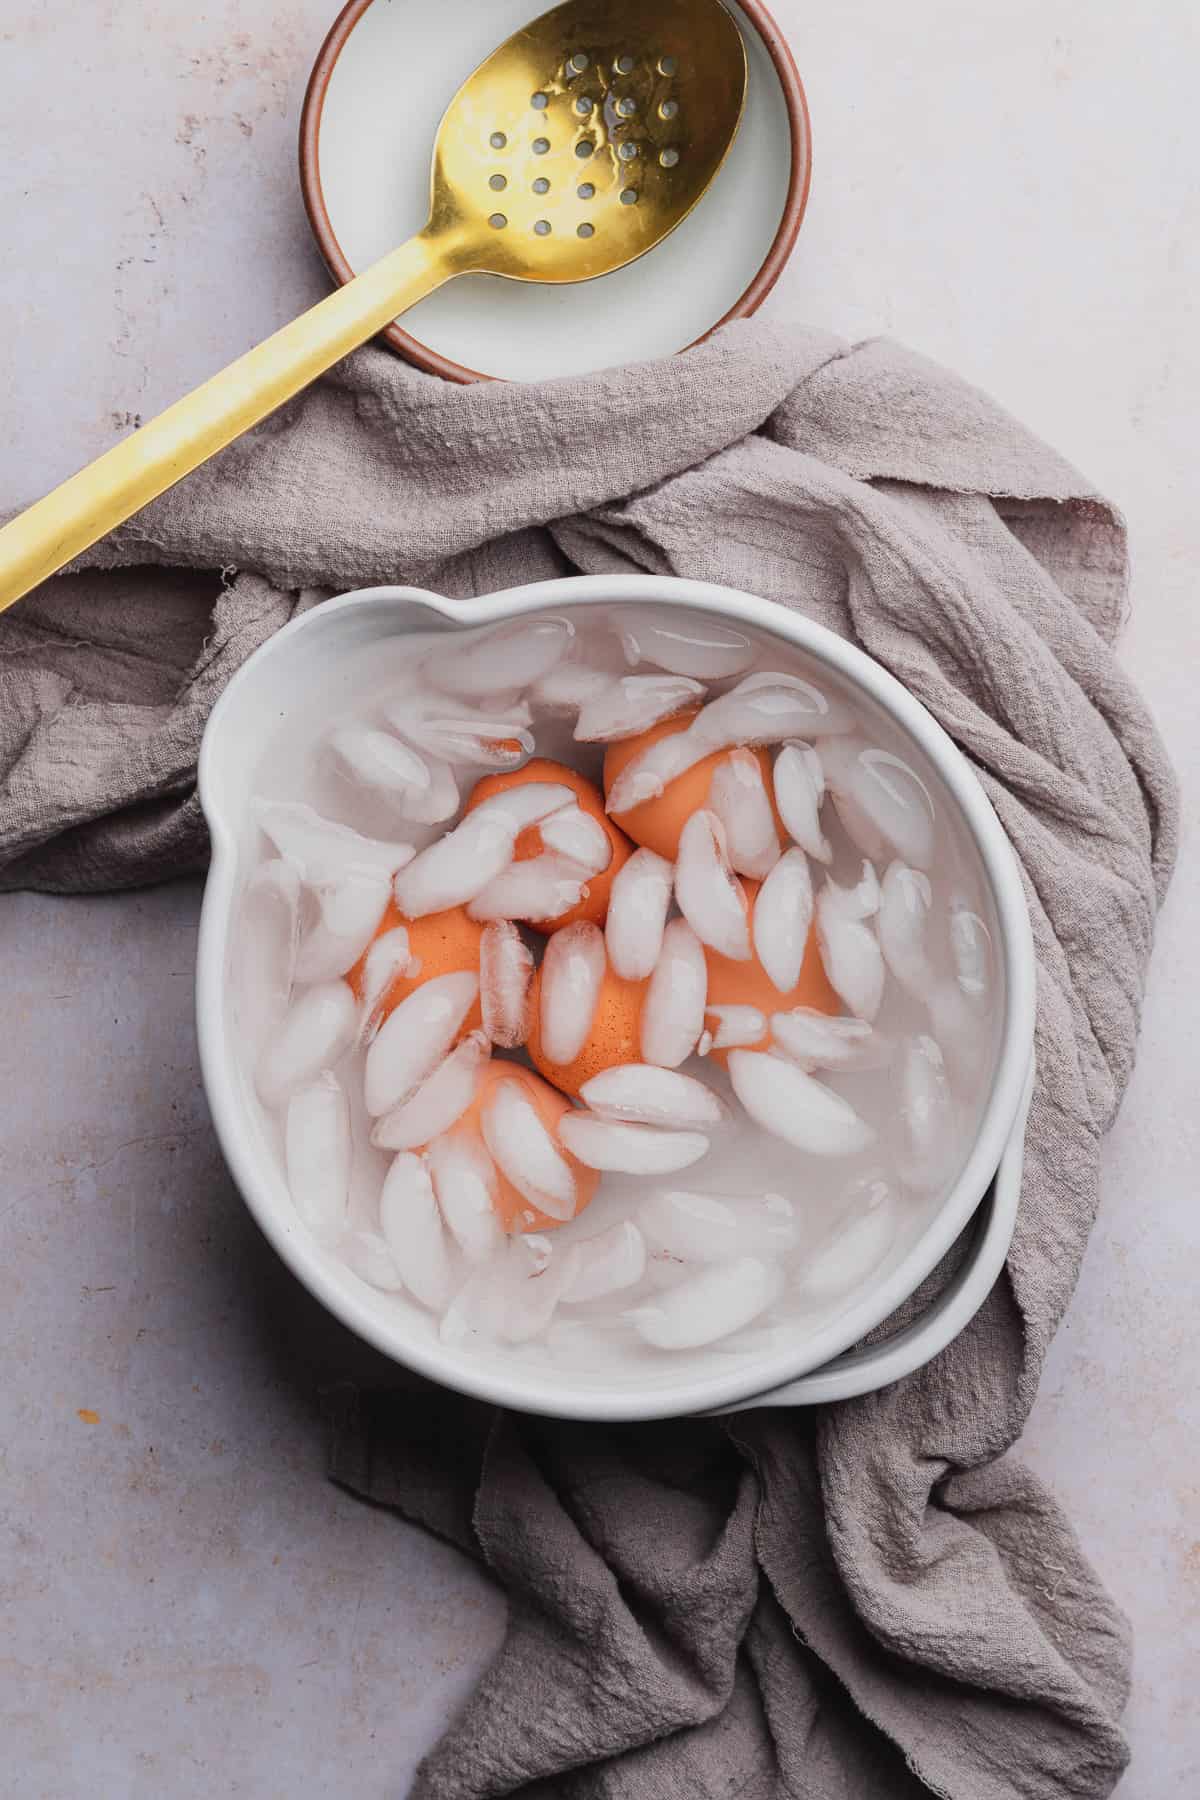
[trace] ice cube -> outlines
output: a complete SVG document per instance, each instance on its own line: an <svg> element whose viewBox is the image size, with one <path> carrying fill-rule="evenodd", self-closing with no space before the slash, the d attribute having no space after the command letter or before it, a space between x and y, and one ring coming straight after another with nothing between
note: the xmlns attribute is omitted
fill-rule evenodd
<svg viewBox="0 0 1200 1800"><path fill-rule="evenodd" d="M684 1261L712 1263L747 1255L767 1256L791 1252L800 1243L800 1226L794 1202L779 1193L767 1193L760 1196L731 1196L664 1189L650 1196L637 1217L648 1243Z"/></svg>
<svg viewBox="0 0 1200 1800"><path fill-rule="evenodd" d="M834 1156L853 1154L871 1145L877 1133L847 1101L786 1060L771 1054L744 1050L732 1050L727 1061L734 1092L751 1119L763 1129L810 1154Z"/></svg>
<svg viewBox="0 0 1200 1800"><path fill-rule="evenodd" d="M700 940L732 960L748 961L751 956L748 905L744 889L733 873L727 857L724 829L715 813L702 808L690 816L681 831L675 874L675 897L681 911Z"/></svg>
<svg viewBox="0 0 1200 1800"><path fill-rule="evenodd" d="M571 1305L594 1301L636 1285L645 1273L646 1249L642 1233L632 1221L624 1220L576 1244L576 1264L572 1279L560 1296L562 1305Z"/></svg>
<svg viewBox="0 0 1200 1800"><path fill-rule="evenodd" d="M550 782L526 782L498 792L479 804L464 823L469 824L471 820L482 820L516 836L529 827L540 824L547 817L577 802L575 794L563 784Z"/></svg>
<svg viewBox="0 0 1200 1800"><path fill-rule="evenodd" d="M790 1011L773 1014L770 1021L772 1040L778 1051L805 1070L820 1068L838 1071L873 1069L885 1066L891 1059L892 1043L867 1021L853 1017L831 1017L817 1010L799 1007Z"/></svg>
<svg viewBox="0 0 1200 1800"><path fill-rule="evenodd" d="M538 709L556 713L576 711L611 688L616 678L609 672L576 662L562 662L531 686L531 697Z"/></svg>
<svg viewBox="0 0 1200 1800"><path fill-rule="evenodd" d="M443 824L452 819L459 810L460 800L459 788L452 768L444 760L427 754L424 758L430 777L429 787L424 790L414 789L396 799L396 807L404 819L413 824L433 825Z"/></svg>
<svg viewBox="0 0 1200 1800"><path fill-rule="evenodd" d="M498 711L488 715L437 694L426 693L418 695L408 694L390 702L385 709L390 723L408 742L439 761L497 772L513 771L521 767L533 752L534 738L527 728Z"/></svg>
<svg viewBox="0 0 1200 1800"><path fill-rule="evenodd" d="M571 862L583 879L587 880L604 872L612 861L612 841L601 823L575 803L561 809L544 819L537 828L545 849Z"/></svg>
<svg viewBox="0 0 1200 1800"><path fill-rule="evenodd" d="M986 997L990 981L991 937L986 926L978 914L970 910L963 900L955 898L950 907L950 946L959 987L970 1000L980 1002Z"/></svg>
<svg viewBox="0 0 1200 1800"><path fill-rule="evenodd" d="M396 879L395 894L400 911L410 920L460 905L476 897L510 863L519 832L575 799L570 789L559 784L530 782L508 789L479 804L458 826L420 852Z"/></svg>
<svg viewBox="0 0 1200 1800"><path fill-rule="evenodd" d="M901 1171L907 1185L920 1191L933 1191L949 1179L959 1154L955 1104L950 1089L940 1048L932 1037L923 1034L910 1039L904 1047L901 1064L901 1111L909 1153Z"/></svg>
<svg viewBox="0 0 1200 1800"><path fill-rule="evenodd" d="M616 817L649 800L660 797L667 785L710 753L711 747L693 735L693 727L662 737L634 755L616 777L607 793L606 811Z"/></svg>
<svg viewBox="0 0 1200 1800"><path fill-rule="evenodd" d="M840 701L831 701L808 680L802 677L777 670L763 670L746 674L728 691L732 694L745 695L761 690L790 689L801 695L815 717L822 717L825 721L823 736L857 730L857 721L850 708Z"/></svg>
<svg viewBox="0 0 1200 1800"><path fill-rule="evenodd" d="M534 1208L559 1221L573 1218L578 1198L575 1176L531 1102L522 1083L515 1079L498 1081L484 1107L481 1121L485 1143L500 1171Z"/></svg>
<svg viewBox="0 0 1200 1800"><path fill-rule="evenodd" d="M248 880L242 904L238 948L237 997L255 1021L265 1014L269 1025L279 1019L285 1011L292 992L300 928L301 880L296 866L278 856L258 865Z"/></svg>
<svg viewBox="0 0 1200 1800"><path fill-rule="evenodd" d="M580 1096L591 1111L602 1118L661 1126L670 1129L708 1129L718 1126L729 1115L725 1103L703 1082L674 1070L647 1064L621 1064L599 1072L581 1086Z"/></svg>
<svg viewBox="0 0 1200 1800"><path fill-rule="evenodd" d="M673 1350L697 1348L740 1330L774 1303L782 1289L782 1276L778 1267L753 1256L741 1256L732 1261L715 1264L663 1291L628 1314L642 1338L658 1349Z"/></svg>
<svg viewBox="0 0 1200 1800"><path fill-rule="evenodd" d="M354 993L345 982L337 980L309 987L296 998L280 1025L269 1037L258 1062L256 1084L261 1098L268 1107L279 1107L292 1093L338 1062L353 1040L358 1016Z"/></svg>
<svg viewBox="0 0 1200 1800"><path fill-rule="evenodd" d="M455 1124L475 1099L490 1053L490 1044L482 1031L473 1031L461 1040L411 1095L376 1121L370 1140L376 1147L390 1151L413 1149L426 1145Z"/></svg>
<svg viewBox="0 0 1200 1800"><path fill-rule="evenodd" d="M495 1167L478 1132L467 1124L436 1138L429 1146L427 1159L443 1220L469 1263L482 1264L500 1245L503 1235L495 1209L497 1178Z"/></svg>
<svg viewBox="0 0 1200 1800"><path fill-rule="evenodd" d="M865 811L847 792L832 794L833 807L850 841L868 856L878 861L885 861L891 852L890 845Z"/></svg>
<svg viewBox="0 0 1200 1800"><path fill-rule="evenodd" d="M368 1230L359 1230L348 1233L342 1240L339 1248L346 1265L362 1280L383 1292L401 1292L404 1286L402 1277L385 1239L379 1233Z"/></svg>
<svg viewBox="0 0 1200 1800"><path fill-rule="evenodd" d="M895 1196L886 1179L878 1174L855 1178L842 1196L836 1211L837 1223L802 1266L797 1287L808 1301L820 1303L835 1300L866 1281L882 1263L894 1245L898 1227L898 1211Z"/></svg>
<svg viewBox="0 0 1200 1800"><path fill-rule="evenodd" d="M709 752L734 745L772 745L796 738L806 741L851 729L853 722L846 708L800 678L771 674L750 676L732 690L707 704L690 728L697 741L706 744Z"/></svg>
<svg viewBox="0 0 1200 1800"><path fill-rule="evenodd" d="M737 873L757 879L766 877L780 859L781 850L770 799L765 786L758 757L749 750L737 748L717 764L711 779L709 805L724 827L729 863Z"/></svg>
<svg viewBox="0 0 1200 1800"><path fill-rule="evenodd" d="M868 860L863 860L860 877L853 887L843 886L830 875L826 876L827 905L835 908L845 918L860 922L874 917L879 909L881 898L881 887L873 864Z"/></svg>
<svg viewBox="0 0 1200 1800"><path fill-rule="evenodd" d="M440 1322L439 1333L442 1342L450 1346L474 1349L495 1344L500 1340L503 1323L503 1306L498 1277L503 1250L498 1250L485 1263L474 1268L466 1281L454 1295Z"/></svg>
<svg viewBox="0 0 1200 1800"><path fill-rule="evenodd" d="M957 1067L972 1077L977 1076L985 1064L991 1049L990 1035L984 1025L977 999L968 999L956 978L946 978L936 982L929 999L930 1020L936 1040L943 1045Z"/></svg>
<svg viewBox="0 0 1200 1800"><path fill-rule="evenodd" d="M819 747L827 780L847 829L855 834L842 802L849 802L852 816L859 816L906 862L918 868L927 868L934 852L934 805L928 788L911 766L892 753L865 743L860 737L824 739ZM869 856L879 853L864 843L860 845Z"/></svg>
<svg viewBox="0 0 1200 1800"><path fill-rule="evenodd" d="M312 886L338 882L353 874L392 876L413 859L413 846L368 839L345 825L324 818L306 803L260 799L252 808L258 823L282 857L296 865L304 882Z"/></svg>
<svg viewBox="0 0 1200 1800"><path fill-rule="evenodd" d="M296 979L303 983L326 981L345 974L356 963L373 938L390 898L390 881L386 875L362 873L316 889L319 915L300 943L295 968Z"/></svg>
<svg viewBox="0 0 1200 1800"><path fill-rule="evenodd" d="M878 924L879 941L887 966L903 988L918 999L928 1002L936 979L928 951L927 928L933 897L931 883L926 875L896 859L888 866L883 879Z"/></svg>
<svg viewBox="0 0 1200 1800"><path fill-rule="evenodd" d="M408 932L403 926L396 926L381 934L368 949L362 976L362 993L358 1037L359 1047L366 1047L376 1034L382 1021L384 1006L395 982L411 970L413 961Z"/></svg>
<svg viewBox="0 0 1200 1800"><path fill-rule="evenodd" d="M503 1048L514 1048L525 1043L531 1022L531 990L534 968L533 957L514 924L501 920L486 924L480 943L480 995L484 1030L493 1043Z"/></svg>
<svg viewBox="0 0 1200 1800"><path fill-rule="evenodd" d="M447 692L468 697L480 697L520 690L539 680L564 657L576 633L573 624L565 618L518 619L466 640L457 632L447 634L446 642L427 657L422 674L427 681Z"/></svg>
<svg viewBox="0 0 1200 1800"><path fill-rule="evenodd" d="M661 952L667 913L670 905L674 876L673 865L647 848L637 849L613 879L605 928L608 957L614 972L624 980L642 980L651 974Z"/></svg>
<svg viewBox="0 0 1200 1800"><path fill-rule="evenodd" d="M519 694L513 697L500 699L490 704L490 711L495 718L518 731L529 731L533 724L533 709L527 696Z"/></svg>
<svg viewBox="0 0 1200 1800"><path fill-rule="evenodd" d="M478 978L472 971L458 971L424 981L391 1012L367 1051L364 1076L364 1094L367 1111L376 1119L396 1107L419 1087L447 1054L478 995Z"/></svg>
<svg viewBox="0 0 1200 1800"><path fill-rule="evenodd" d="M505 1341L516 1345L542 1336L551 1322L558 1300L575 1272L577 1253L572 1245L552 1245L545 1236L527 1236L508 1243L472 1275L453 1300L441 1323L442 1341L456 1345L475 1345Z"/></svg>
<svg viewBox="0 0 1200 1800"><path fill-rule="evenodd" d="M699 938L685 919L672 920L664 930L662 947L643 1000L640 1024L641 1050L643 1061L674 1069L690 1056L704 1027L707 986L707 963Z"/></svg>
<svg viewBox="0 0 1200 1800"><path fill-rule="evenodd" d="M334 1244L343 1229L348 1203L351 1162L351 1142L348 1104L343 1090L336 1077L328 1069L294 1093L288 1102L285 1125L285 1158L288 1186L298 1214L310 1231L323 1243Z"/></svg>
<svg viewBox="0 0 1200 1800"><path fill-rule="evenodd" d="M510 772L521 768L533 753L535 742L532 733L526 728L507 722L502 718L476 720L453 718L433 718L425 724L423 734L431 751L451 763L496 772Z"/></svg>
<svg viewBox="0 0 1200 1800"><path fill-rule="evenodd" d="M578 1160L589 1167L603 1171L636 1175L659 1175L683 1169L700 1160L708 1151L709 1139L703 1132L661 1129L657 1126L618 1122L580 1111L564 1113L557 1125L559 1139Z"/></svg>
<svg viewBox="0 0 1200 1800"><path fill-rule="evenodd" d="M811 877L805 850L793 847L776 864L764 881L756 897L753 915L753 938L756 955L772 984L782 993L790 992L798 983L812 924L814 904Z"/></svg>
<svg viewBox="0 0 1200 1800"><path fill-rule="evenodd" d="M595 923L582 920L555 933L548 944L542 964L540 994L540 1038L542 1050L551 1063L568 1064L576 1059L588 1038L607 967L603 933Z"/></svg>
<svg viewBox="0 0 1200 1800"><path fill-rule="evenodd" d="M707 1005L706 1016L715 1020L717 1025L716 1031L711 1035L710 1049L721 1049L759 1044L767 1036L767 1018L759 1009L746 1004Z"/></svg>
<svg viewBox="0 0 1200 1800"><path fill-rule="evenodd" d="M638 735L661 721L677 714L703 697L705 690L700 682L683 677L665 676L625 676L617 678L608 686L585 701L580 710L574 733L575 740L582 742L612 742Z"/></svg>
<svg viewBox="0 0 1200 1800"><path fill-rule="evenodd" d="M411 1152L401 1152L394 1158L384 1183L380 1201L380 1229L406 1287L423 1306L439 1315L449 1303L454 1284L453 1267L443 1225L426 1161Z"/></svg>
<svg viewBox="0 0 1200 1800"><path fill-rule="evenodd" d="M509 865L490 881L468 904L468 914L477 921L519 920L532 924L542 924L560 917L577 905L586 891L586 880L575 863L555 853L549 851Z"/></svg>
<svg viewBox="0 0 1200 1800"><path fill-rule="evenodd" d="M786 743L775 758L773 781L775 804L788 832L796 844L817 861L828 864L832 857L832 849L821 828L820 811L825 792L825 775L819 754L811 745Z"/></svg>
<svg viewBox="0 0 1200 1800"><path fill-rule="evenodd" d="M878 940L872 928L847 905L847 892L828 878L816 900L816 932L823 964L830 983L847 1007L859 1017L873 1021L881 1005L885 978L885 968Z"/></svg>
<svg viewBox="0 0 1200 1800"><path fill-rule="evenodd" d="M329 745L338 763L351 780L363 784L386 799L401 803L413 796L428 795L431 783L430 770L421 756L392 733L366 725L354 724L338 728L330 734Z"/></svg>
<svg viewBox="0 0 1200 1800"><path fill-rule="evenodd" d="M647 1256L645 1272L645 1279L650 1288L657 1292L668 1290L691 1278L695 1271L694 1265L681 1258L647 1244Z"/></svg>
<svg viewBox="0 0 1200 1800"><path fill-rule="evenodd" d="M705 680L723 679L740 673L751 665L755 654L746 634L708 621L680 620L669 625L649 618L644 610L621 609L610 616L620 636L625 658L631 667L646 661L675 674Z"/></svg>
<svg viewBox="0 0 1200 1800"><path fill-rule="evenodd" d="M512 1239L501 1260L500 1269L501 1334L508 1343L518 1344L528 1342L542 1335L550 1323L559 1300L572 1283L578 1269L578 1250L574 1245L552 1241L545 1236L529 1235Z"/></svg>

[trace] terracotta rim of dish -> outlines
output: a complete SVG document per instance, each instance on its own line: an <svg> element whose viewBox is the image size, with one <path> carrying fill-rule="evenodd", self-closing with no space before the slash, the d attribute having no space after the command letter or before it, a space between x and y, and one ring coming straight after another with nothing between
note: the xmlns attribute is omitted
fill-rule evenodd
<svg viewBox="0 0 1200 1800"><path fill-rule="evenodd" d="M811 179L811 130L806 95L794 58L782 32L761 0L738 0L739 8L760 37L774 65L781 86L787 112L791 144L789 184L782 217L766 257L737 302L695 342L702 342L722 325L756 312L778 279L791 254L803 220ZM321 120L328 87L338 59L355 26L376 0L348 0L327 34L310 75L301 114L299 144L301 190L310 225L325 264L339 286L351 281L355 273L342 251L327 211L320 176L318 147ZM460 383L496 379L452 361L393 323L380 334L380 341L413 364L433 374Z"/></svg>

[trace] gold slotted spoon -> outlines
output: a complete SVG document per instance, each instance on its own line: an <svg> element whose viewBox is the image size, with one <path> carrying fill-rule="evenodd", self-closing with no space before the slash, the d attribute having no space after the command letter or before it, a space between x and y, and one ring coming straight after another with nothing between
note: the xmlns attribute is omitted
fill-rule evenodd
<svg viewBox="0 0 1200 1800"><path fill-rule="evenodd" d="M430 219L420 233L125 439L0 530L0 611L276 409L418 300L457 274L472 271L537 282L572 283L614 272L653 248L685 218L710 186L737 133L748 77L740 33L719 0L568 0L513 34L464 83L442 117L433 152Z"/></svg>

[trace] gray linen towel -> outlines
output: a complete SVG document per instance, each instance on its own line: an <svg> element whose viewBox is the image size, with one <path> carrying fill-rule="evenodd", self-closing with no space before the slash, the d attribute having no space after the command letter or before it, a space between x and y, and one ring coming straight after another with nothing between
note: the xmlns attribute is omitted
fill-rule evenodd
<svg viewBox="0 0 1200 1800"><path fill-rule="evenodd" d="M446 387L369 348L105 542L82 571L56 579L0 622L0 885L72 890L130 885L202 866L206 844L192 789L197 742L210 704L239 662L290 616L336 588L403 580L460 596L555 573L639 569L724 581L801 610L862 644L928 705L971 759L1022 859L1039 961L1038 1061L1020 1216L1006 1274L970 1328L927 1368L884 1392L809 1415L777 1411L652 1427L604 1429L521 1420L426 1390L333 1397L333 1476L458 1542L503 1584L511 1601L508 1638L497 1662L416 1783L426 1800L490 1796L864 1800L932 1794L958 1800L1107 1795L1127 1760L1119 1722L1129 1680L1129 1633L1045 1488L1006 1453L1022 1430L1048 1345L1073 1287L1096 1206L1098 1152L1130 1073L1156 909L1170 875L1177 827L1173 778L1150 718L1111 650L1126 600L1126 545L1120 517L1066 464L976 390L891 342L857 346L748 323L673 361L542 385Z"/></svg>

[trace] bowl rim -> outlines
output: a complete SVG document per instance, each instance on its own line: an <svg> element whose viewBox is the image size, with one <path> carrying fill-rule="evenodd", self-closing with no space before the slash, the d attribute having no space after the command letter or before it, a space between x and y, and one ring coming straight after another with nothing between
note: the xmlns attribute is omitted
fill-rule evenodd
<svg viewBox="0 0 1200 1800"><path fill-rule="evenodd" d="M774 286L791 256L806 210L811 183L812 160L811 123L805 90L789 44L762 0L736 0L739 7L764 44L780 82L789 123L790 164L788 188L781 220L766 256L735 304L700 336L675 354L705 341L724 324L754 315ZM322 116L329 86L341 53L361 18L377 0L347 0L323 41L308 80L300 116L298 155L301 192L305 210L323 262L338 285L346 285L356 274L342 250L326 205L321 179L319 145ZM377 339L416 367L458 384L507 379L477 371L446 357L393 321Z"/></svg>
<svg viewBox="0 0 1200 1800"><path fill-rule="evenodd" d="M1037 966L1020 868L1007 836L968 761L922 703L866 652L800 613L743 592L684 578L626 574L563 577L458 601L412 587L381 586L350 592L304 612L260 646L233 676L210 713L198 759L198 793L213 845L201 914L196 971L197 1028L202 1079L221 1149L238 1188L261 1229L293 1273L341 1322L391 1359L450 1388L492 1403L553 1417L616 1422L686 1415L763 1395L832 1360L884 1321L937 1264L975 1213L1019 1124L1033 1043ZM328 1254L274 1204L246 1123L241 1078L227 1054L225 965L238 873L237 839L221 808L213 766L225 722L243 687L260 679L280 647L356 608L421 608L435 628L467 629L544 611L640 602L704 612L775 635L865 691L933 762L981 859L996 910L1006 1004L994 1077L974 1144L946 1201L888 1279L806 1339L803 1347L739 1359L729 1371L656 1384L648 1397L633 1386L570 1388L569 1377L498 1364L486 1357L450 1356L436 1339L400 1346L352 1289L333 1275Z"/></svg>

